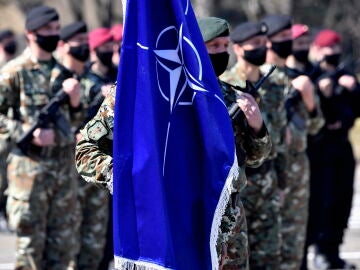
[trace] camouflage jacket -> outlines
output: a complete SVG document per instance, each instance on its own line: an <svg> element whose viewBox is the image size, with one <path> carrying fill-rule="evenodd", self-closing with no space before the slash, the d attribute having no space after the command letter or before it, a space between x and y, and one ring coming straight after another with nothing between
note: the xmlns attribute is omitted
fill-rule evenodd
<svg viewBox="0 0 360 270"><path fill-rule="evenodd" d="M82 139L77 143L75 155L76 166L79 173L86 181L95 183L112 191L112 169L113 165L112 158L112 148L113 136L114 116L115 94L115 87L113 87L110 95L106 97L95 117L89 121L81 131Z"/></svg>
<svg viewBox="0 0 360 270"><path fill-rule="evenodd" d="M257 136L254 131L249 127L244 118L243 122L233 122L233 126L235 139L236 149L238 161L241 170L240 174L240 178L233 186L235 192L239 192L245 186L246 182L246 178L244 172L246 166L253 167L257 167L261 165L263 161L267 158L271 150L272 143L265 124ZM221 81L219 81L226 107L230 108L232 104L236 103L236 93L229 85L225 84Z"/></svg>
<svg viewBox="0 0 360 270"><path fill-rule="evenodd" d="M38 111L45 106L61 87L62 81L65 79L61 76L62 72L62 66L53 58L49 61L43 62L39 62L30 55L29 51L24 51L24 53L10 62L2 68L0 76L0 137L8 137L15 142L23 132L22 125L31 126L35 122ZM52 124L48 126L55 129L55 142L57 146L64 146L74 143L74 137L71 133L64 135ZM69 103L65 103L59 108L60 112L70 124L75 119L78 112L77 108L72 108Z"/></svg>
<svg viewBox="0 0 360 270"><path fill-rule="evenodd" d="M286 118L285 103L285 94L284 89L285 79L282 74L276 70L261 87L258 91L261 98L259 105L264 121L270 135L272 143L272 150L269 158L274 159L279 151L284 152L284 149L286 149L284 135L285 137L285 129L287 121ZM245 88L246 84L246 75L241 70L239 64L237 64L222 75L221 79L232 85ZM269 65L260 70L264 73L268 71Z"/></svg>
<svg viewBox="0 0 360 270"><path fill-rule="evenodd" d="M79 173L86 181L93 182L110 189L112 188L112 143L113 137L115 93L114 87L110 95L106 97L97 114L92 120L90 120L81 132L83 138L77 143L76 152L76 165ZM246 136L243 136L243 132L240 131L238 126L236 131L235 129L237 147L246 154L244 161L248 166L259 166L263 160L267 157L271 147L271 143L265 127L262 133L262 137L257 137L253 131L245 132ZM235 96L233 91L229 92L225 85L221 84L226 103L229 105L235 101ZM246 178L242 177L234 186L234 189L238 191L245 185Z"/></svg>
<svg viewBox="0 0 360 270"><path fill-rule="evenodd" d="M291 133L291 142L288 147L289 149L289 153L294 155L305 152L307 147L307 141L308 135L316 135L320 130L323 126L325 122L320 106L319 99L315 92L315 109L311 112L308 111L301 97L301 94L290 85L287 86L286 110L288 119L288 123Z"/></svg>
<svg viewBox="0 0 360 270"><path fill-rule="evenodd" d="M265 124L268 128L272 144L271 152L268 158L270 160L274 160L274 165L278 176L279 186L283 188L285 184L285 175L287 155L287 146L285 141L285 137L287 124L287 116L285 108L285 86L288 82L288 79L283 69L277 68L271 76L266 80L258 91L260 97L260 101L259 105ZM245 87L247 78L241 70L240 64L237 64L224 74L223 73L222 79L233 85L237 85L241 87ZM270 65L266 64L260 68L260 72L264 74L270 69Z"/></svg>

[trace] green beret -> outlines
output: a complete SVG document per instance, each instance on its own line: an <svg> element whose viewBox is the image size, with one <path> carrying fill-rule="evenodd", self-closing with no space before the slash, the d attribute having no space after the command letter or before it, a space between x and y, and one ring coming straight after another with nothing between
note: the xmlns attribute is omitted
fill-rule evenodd
<svg viewBox="0 0 360 270"><path fill-rule="evenodd" d="M226 20L214 17L204 17L206 18L202 18L198 19L198 23L205 43L206 42L210 41L213 39L218 37L229 36L229 25L227 21Z"/></svg>

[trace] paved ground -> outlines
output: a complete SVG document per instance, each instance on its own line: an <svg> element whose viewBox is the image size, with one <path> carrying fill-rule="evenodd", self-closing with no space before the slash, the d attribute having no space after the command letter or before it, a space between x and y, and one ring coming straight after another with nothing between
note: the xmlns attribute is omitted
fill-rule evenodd
<svg viewBox="0 0 360 270"><path fill-rule="evenodd" d="M356 175L356 191L353 204L352 212L349 224L349 230L347 231L344 244L341 249L341 257L356 264L360 270L360 163L357 168ZM0 270L11 270L13 269L15 245L15 239L13 235L9 233L0 232ZM310 269L312 266L311 262L312 262L313 255L311 252L308 257Z"/></svg>

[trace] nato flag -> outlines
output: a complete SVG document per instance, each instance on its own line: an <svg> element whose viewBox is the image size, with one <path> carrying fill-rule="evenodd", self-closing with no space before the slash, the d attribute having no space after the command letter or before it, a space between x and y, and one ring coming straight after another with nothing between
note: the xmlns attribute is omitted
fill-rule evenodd
<svg viewBox="0 0 360 270"><path fill-rule="evenodd" d="M222 213L228 199L228 175L233 172L235 161L234 137L228 114L191 5L190 0L127 0L123 40L116 93L113 160L114 166L113 184L115 265L117 269L177 269L181 270L204 269L218 269L218 264L215 247Z"/></svg>

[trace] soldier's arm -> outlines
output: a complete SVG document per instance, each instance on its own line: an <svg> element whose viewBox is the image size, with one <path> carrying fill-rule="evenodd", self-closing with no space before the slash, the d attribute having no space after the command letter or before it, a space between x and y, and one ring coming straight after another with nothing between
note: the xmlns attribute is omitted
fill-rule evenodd
<svg viewBox="0 0 360 270"><path fill-rule="evenodd" d="M109 189L112 193L112 173L113 169L112 152L113 127L114 105L114 95L112 94L107 97L104 101L96 116L85 125L81 132L82 137L78 143L77 143L75 156L77 169L79 173L86 181L94 183Z"/></svg>
<svg viewBox="0 0 360 270"><path fill-rule="evenodd" d="M14 141L19 138L23 131L21 122L13 117L8 117L8 113L9 109L16 109L20 106L19 95L19 74L16 72L4 71L3 69L0 76L0 137L3 139L7 139L9 138Z"/></svg>
<svg viewBox="0 0 360 270"><path fill-rule="evenodd" d="M260 166L267 157L268 157L272 147L272 143L265 124L263 123L262 127L260 131L256 133L252 128L248 127L248 129L245 133L245 138L243 146L246 152L246 165L250 167L256 167Z"/></svg>

